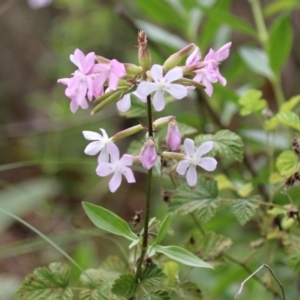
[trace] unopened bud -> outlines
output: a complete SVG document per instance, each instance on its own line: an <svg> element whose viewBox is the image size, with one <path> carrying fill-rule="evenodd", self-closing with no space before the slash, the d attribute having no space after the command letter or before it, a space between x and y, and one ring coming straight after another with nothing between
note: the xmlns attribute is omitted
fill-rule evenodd
<svg viewBox="0 0 300 300"><path fill-rule="evenodd" d="M124 138L134 134L144 129L144 127L140 124L126 129L117 133L113 136L112 135L111 139L114 143L116 141Z"/></svg>
<svg viewBox="0 0 300 300"><path fill-rule="evenodd" d="M176 118L173 116L165 116L167 117L163 117L159 118L152 123L153 125L153 129L158 129L164 126L169 123L169 122L174 120Z"/></svg>
<svg viewBox="0 0 300 300"><path fill-rule="evenodd" d="M144 31L140 31L138 34L138 56L139 62L144 71L146 71L150 69L151 67L151 54L148 47L147 40L147 36L145 32Z"/></svg>
<svg viewBox="0 0 300 300"><path fill-rule="evenodd" d="M141 66L139 66L129 63L124 63L124 64L126 71L126 77L130 76L134 76L139 75L142 73L142 69Z"/></svg>
<svg viewBox="0 0 300 300"><path fill-rule="evenodd" d="M190 52L190 51L194 50L195 46L195 44L190 44L188 45L177 52L173 54L164 62L163 67L164 71L166 72L170 70L179 65L183 58L187 56Z"/></svg>
<svg viewBox="0 0 300 300"><path fill-rule="evenodd" d="M96 55L95 54L95 58L98 63L106 64L110 64L111 60L108 59L102 56Z"/></svg>
<svg viewBox="0 0 300 300"><path fill-rule="evenodd" d="M160 154L163 158L167 158L171 159L180 160L178 161L185 159L186 157L186 155L182 153L174 152L169 152L165 151Z"/></svg>
<svg viewBox="0 0 300 300"><path fill-rule="evenodd" d="M178 149L181 143L181 135L176 121L174 120L169 123L168 128L166 140L167 145L169 146L172 151L174 151Z"/></svg>
<svg viewBox="0 0 300 300"><path fill-rule="evenodd" d="M148 169L148 170L152 168L154 165L157 159L157 155L154 141L153 140L150 136L148 139L143 146L143 147L140 154L140 160L144 168Z"/></svg>

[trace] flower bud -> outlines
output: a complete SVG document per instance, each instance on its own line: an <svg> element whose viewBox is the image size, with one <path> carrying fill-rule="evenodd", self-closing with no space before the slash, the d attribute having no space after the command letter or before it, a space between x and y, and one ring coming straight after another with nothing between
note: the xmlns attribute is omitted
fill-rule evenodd
<svg viewBox="0 0 300 300"><path fill-rule="evenodd" d="M148 170L152 168L156 161L157 157L157 155L154 141L153 140L150 136L148 139L143 146L143 147L140 154L140 160L144 168L148 169Z"/></svg>
<svg viewBox="0 0 300 300"><path fill-rule="evenodd" d="M189 54L191 50L194 50L195 46L195 44L190 44L188 45L177 52L173 54L164 62L163 67L164 71L166 72L170 70L179 65L183 58Z"/></svg>
<svg viewBox="0 0 300 300"><path fill-rule="evenodd" d="M95 54L95 58L98 63L105 64L110 64L111 60L108 59L102 56L96 55Z"/></svg>
<svg viewBox="0 0 300 300"><path fill-rule="evenodd" d="M174 151L178 149L181 143L181 137L179 129L176 121L174 120L169 123L167 133L166 142L172 151Z"/></svg>
<svg viewBox="0 0 300 300"><path fill-rule="evenodd" d="M167 117L163 117L159 118L152 123L153 125L153 129L158 129L169 123L169 122L174 120L176 118L173 116L165 116Z"/></svg>
<svg viewBox="0 0 300 300"><path fill-rule="evenodd" d="M129 63L124 63L124 64L126 71L126 77L133 76L134 74L134 76L142 74L142 68L139 66Z"/></svg>
<svg viewBox="0 0 300 300"><path fill-rule="evenodd" d="M147 36L145 32L144 31L140 31L138 34L138 56L139 62L144 71L146 71L150 69L151 65L151 54L148 48L147 41Z"/></svg>
<svg viewBox="0 0 300 300"><path fill-rule="evenodd" d="M140 123L139 125L133 126L117 133L113 136L111 138L112 141L114 142L129 136L134 134L144 129L144 128Z"/></svg>

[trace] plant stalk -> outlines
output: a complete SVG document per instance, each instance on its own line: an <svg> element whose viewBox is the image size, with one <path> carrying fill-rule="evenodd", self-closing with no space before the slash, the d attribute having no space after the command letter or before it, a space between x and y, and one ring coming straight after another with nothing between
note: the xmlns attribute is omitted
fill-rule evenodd
<svg viewBox="0 0 300 300"><path fill-rule="evenodd" d="M148 227L150 216L150 210L151 192L152 176L152 172L153 168L152 168L148 170L147 179L146 201L145 215L144 220L144 232L142 244L141 254L138 262L136 274L136 281L138 281L141 274L144 258L148 248ZM152 116L151 95L147 96L147 100L148 122L148 135L149 137L153 137Z"/></svg>

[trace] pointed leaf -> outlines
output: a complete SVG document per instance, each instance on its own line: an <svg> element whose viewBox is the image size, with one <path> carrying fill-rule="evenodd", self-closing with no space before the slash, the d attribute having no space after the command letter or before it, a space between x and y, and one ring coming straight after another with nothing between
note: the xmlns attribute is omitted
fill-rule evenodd
<svg viewBox="0 0 300 300"><path fill-rule="evenodd" d="M159 245L155 246L157 253L161 253L174 260L186 265L203 268L213 268L211 265L205 262L190 252L183 248L176 246L164 246Z"/></svg>
<svg viewBox="0 0 300 300"><path fill-rule="evenodd" d="M134 233L132 231L129 226L127 222L126 222L115 214L108 210L96 205L85 202L83 202L83 207L86 213L95 226L111 233L122 236L132 241L138 239L138 236Z"/></svg>
<svg viewBox="0 0 300 300"><path fill-rule="evenodd" d="M69 300L73 299L73 294L72 290L68 287L70 275L70 268L66 265L59 263L51 263L48 268L45 267L36 269L33 274L28 275L22 285L19 289L16 294L20 299L29 300L35 299L36 300L52 299L59 300Z"/></svg>
<svg viewBox="0 0 300 300"><path fill-rule="evenodd" d="M296 168L298 160L296 155L290 150L288 150L283 152L277 157L276 162L276 167L280 174L281 175L285 177L287 177L291 176L296 170L297 172Z"/></svg>
<svg viewBox="0 0 300 300"><path fill-rule="evenodd" d="M256 48L248 47L242 47L239 49L239 53L241 57L248 67L254 72L258 74L266 77L270 79L274 79L274 75L270 67L268 57L264 51L260 49Z"/></svg>
<svg viewBox="0 0 300 300"><path fill-rule="evenodd" d="M211 178L199 176L197 185L193 190L186 184L180 185L172 197L171 201L169 205L169 211L175 214L185 215L194 211L201 222L206 222L210 220L214 215L218 207L219 203L217 198L218 192L217 182Z"/></svg>
<svg viewBox="0 0 300 300"><path fill-rule="evenodd" d="M160 226L159 230L158 230L156 238L154 243L155 245L160 243L167 233L168 230L170 226L171 220L171 214L168 214L163 221Z"/></svg>
<svg viewBox="0 0 300 300"><path fill-rule="evenodd" d="M280 107L280 112L284 112L291 111L300 101L300 95L297 95L293 97L287 101L283 103Z"/></svg>
<svg viewBox="0 0 300 300"><path fill-rule="evenodd" d="M290 127L294 128L298 130L300 130L300 121L298 115L291 111L288 111L284 112L280 112L276 115L276 119L281 123Z"/></svg>
<svg viewBox="0 0 300 300"><path fill-rule="evenodd" d="M195 144L198 146L206 141L213 141L214 145L213 150L209 153L213 156L217 151L223 158L234 159L239 161L243 161L243 151L244 153L242 139L236 134L228 130L222 130L213 135L211 134L199 135L195 137Z"/></svg>
<svg viewBox="0 0 300 300"><path fill-rule="evenodd" d="M253 216L254 215L256 210L259 205L258 204L259 197L258 196L247 199L239 199L235 200L232 206L232 210L233 212L236 216L241 225L243 225L247 223Z"/></svg>
<svg viewBox="0 0 300 300"><path fill-rule="evenodd" d="M270 61L270 65L272 69L277 76L281 73L281 70L288 57L289 56L292 44L293 34L291 24L290 15L284 15L275 20L271 27L270 32L268 43L268 54Z"/></svg>
<svg viewBox="0 0 300 300"><path fill-rule="evenodd" d="M201 300L203 299L203 295L197 284L196 284L192 282L184 282L177 286L175 293L181 298L174 298L177 300L177 299L193 300Z"/></svg>

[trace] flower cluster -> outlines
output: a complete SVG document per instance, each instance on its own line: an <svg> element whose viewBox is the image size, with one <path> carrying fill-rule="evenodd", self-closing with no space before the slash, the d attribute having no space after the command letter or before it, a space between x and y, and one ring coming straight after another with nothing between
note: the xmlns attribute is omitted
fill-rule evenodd
<svg viewBox="0 0 300 300"><path fill-rule="evenodd" d="M210 49L202 62L199 48L192 43L170 56L163 65L151 64L151 55L147 45L147 38L145 32L140 32L138 40L139 44L139 58L140 66L127 63L121 63L115 59L110 60L91 52L86 55L78 49L70 56L70 60L79 68L73 73L71 78L62 78L57 81L66 85L65 95L71 99L70 108L74 114L80 106L83 110L88 108L88 101L99 103L91 114L103 109L106 105L115 102L119 111L125 112L131 108L131 99L132 95L148 105L152 105L156 111L162 111L166 104L165 97L166 93L178 100L185 98L189 91L197 87L203 87L207 95L211 96L213 92L213 83L219 82L224 87L226 80L219 71L219 63L228 57L231 43L227 43L217 51ZM192 139L186 138L183 143L178 125L174 116L158 118L151 124L152 130L141 124L126 129L109 138L105 130L100 127L101 133L83 131L84 138L91 141L83 151L88 155L94 155L99 154L96 172L101 177L112 175L109 184L110 191L114 192L119 188L123 175L129 184L135 182L134 174L130 167L134 164L140 163L147 170L151 169L158 161L158 157L179 161L173 169L180 175L185 175L188 185L193 186L197 184L197 165L208 171L214 171L218 163L213 157L202 157L213 149L213 141L205 142L196 149ZM120 152L115 142L141 130L145 130L152 134L146 134L146 140L141 148L140 153L136 156L125 154L120 158ZM165 143L169 151L159 151L159 145L152 133L160 130L163 126L167 126ZM179 63L186 57L185 66ZM184 149L185 154L180 151Z"/></svg>

